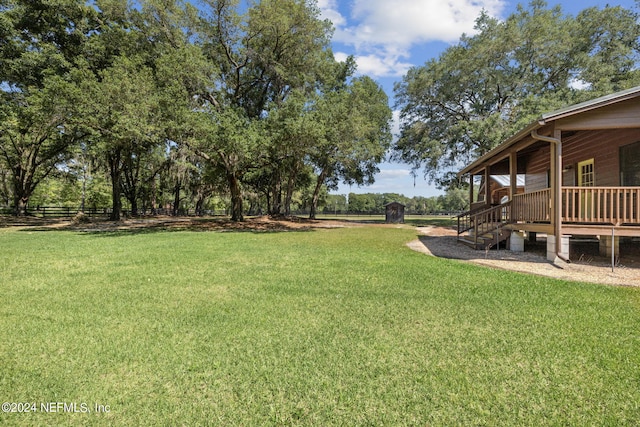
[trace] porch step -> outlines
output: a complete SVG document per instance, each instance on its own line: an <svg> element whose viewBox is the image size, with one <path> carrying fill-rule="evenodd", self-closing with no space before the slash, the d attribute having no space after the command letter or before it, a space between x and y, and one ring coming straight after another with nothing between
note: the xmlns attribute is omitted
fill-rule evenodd
<svg viewBox="0 0 640 427"><path fill-rule="evenodd" d="M484 246L485 247L483 242L479 241L478 240L477 244L471 236L467 236L465 237L459 237L458 241L473 249L477 250L484 249Z"/></svg>
<svg viewBox="0 0 640 427"><path fill-rule="evenodd" d="M495 232L491 233L487 233L477 237L477 242L475 241L474 236L459 236L459 241L464 244L474 249L479 250L485 250L505 241L510 237L511 231L506 229L500 229L497 237Z"/></svg>

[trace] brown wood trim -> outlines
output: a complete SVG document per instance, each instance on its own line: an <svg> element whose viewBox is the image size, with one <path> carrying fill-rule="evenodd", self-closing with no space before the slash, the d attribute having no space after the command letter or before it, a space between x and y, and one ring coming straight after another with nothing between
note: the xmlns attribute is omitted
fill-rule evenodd
<svg viewBox="0 0 640 427"><path fill-rule="evenodd" d="M535 232L542 233L553 234L553 228L551 224L545 223L516 223L512 224L509 224L503 227L510 230L519 231Z"/></svg>
<svg viewBox="0 0 640 427"><path fill-rule="evenodd" d="M615 236L624 237L640 237L640 226L620 226L616 227L596 225L579 225L563 224L562 233L568 235L600 235L611 236L612 228L614 228Z"/></svg>

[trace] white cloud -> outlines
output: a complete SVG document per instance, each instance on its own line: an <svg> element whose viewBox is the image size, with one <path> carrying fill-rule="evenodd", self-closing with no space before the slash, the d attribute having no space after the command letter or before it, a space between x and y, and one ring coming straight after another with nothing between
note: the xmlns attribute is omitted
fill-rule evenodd
<svg viewBox="0 0 640 427"><path fill-rule="evenodd" d="M355 0L349 3L350 10L345 10L346 0L341 13L338 0L320 0L318 4L324 17L331 20L336 28L334 40L354 48L360 72L377 76L395 76L404 75L410 66L404 59L408 58L411 47L421 43L427 43L433 41L456 42L463 33L472 34L476 19L484 8L491 16L498 16L504 7L505 0L378 0Z"/></svg>
<svg viewBox="0 0 640 427"><path fill-rule="evenodd" d="M400 134L401 119L400 117L401 111L399 110L394 110L393 113L393 119L391 131L394 138L395 139L399 138Z"/></svg>
<svg viewBox="0 0 640 427"><path fill-rule="evenodd" d="M353 27L347 28L345 32L352 35L354 43L358 43L390 46L393 49L404 49L416 42L438 41L453 42L457 40L462 33L472 33L475 21L484 8L491 16L499 13L503 5L503 0L398 0L391 2L387 0L355 0L351 13L351 18L360 23Z"/></svg>
<svg viewBox="0 0 640 427"><path fill-rule="evenodd" d="M363 56L361 55L356 55L356 61L358 65L357 71L362 74L365 74L373 77L392 76L397 77L405 75L409 69L414 64L400 61L399 57L392 55L385 55L381 56L373 54Z"/></svg>
<svg viewBox="0 0 640 427"><path fill-rule="evenodd" d="M330 20L336 28L341 27L346 24L346 19L342 16L338 10L337 0L318 0L317 4L321 12L321 18Z"/></svg>
<svg viewBox="0 0 640 427"><path fill-rule="evenodd" d="M401 178L405 178L410 176L410 169L383 169L377 174L377 178L381 180L393 180Z"/></svg>
<svg viewBox="0 0 640 427"><path fill-rule="evenodd" d="M391 76L398 77L405 75L409 69L413 64L406 62L399 61L399 58L379 56L372 54L368 55L355 55L355 59L357 66L357 74L367 75L374 78ZM344 62L347 58L349 54L342 52L334 52L334 58L339 62Z"/></svg>

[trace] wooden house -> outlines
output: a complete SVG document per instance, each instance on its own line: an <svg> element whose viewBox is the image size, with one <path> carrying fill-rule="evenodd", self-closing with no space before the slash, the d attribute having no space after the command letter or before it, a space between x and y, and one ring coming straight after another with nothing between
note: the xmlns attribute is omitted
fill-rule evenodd
<svg viewBox="0 0 640 427"><path fill-rule="evenodd" d="M483 248L508 238L517 242L527 233L547 233L547 259L568 258L568 236L599 236L602 255L618 250L619 236L640 236L640 86L630 89L558 110L544 115L460 171L458 175L469 175L472 184L475 176L482 176L485 183L494 175L510 175L510 188L504 202L499 204L492 203L491 186L484 186L484 194L474 202L472 185L470 210L458 218L458 233L461 240L477 248ZM518 189L517 175L524 175L524 189Z"/></svg>

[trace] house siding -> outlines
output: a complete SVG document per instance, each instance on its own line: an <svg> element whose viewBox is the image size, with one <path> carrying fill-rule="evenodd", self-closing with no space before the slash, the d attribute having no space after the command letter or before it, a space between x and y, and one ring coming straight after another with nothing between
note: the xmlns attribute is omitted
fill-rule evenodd
<svg viewBox="0 0 640 427"><path fill-rule="evenodd" d="M530 155L527 161L526 167L525 188L525 192L532 192L548 188L548 173L550 166L550 146L546 145Z"/></svg>
<svg viewBox="0 0 640 427"><path fill-rule="evenodd" d="M570 186L577 185L577 163L594 158L595 186L620 186L620 176L619 147L640 141L640 129L624 129L617 130L581 131L569 137L563 138L563 186ZM540 190L548 187L548 173L550 162L550 146L545 146L531 154L527 162L525 188L527 192Z"/></svg>

